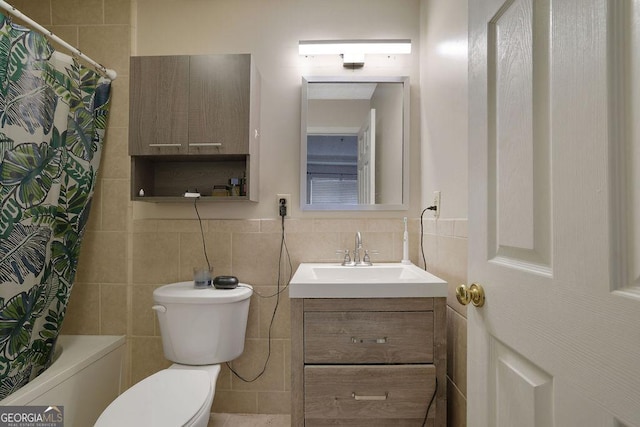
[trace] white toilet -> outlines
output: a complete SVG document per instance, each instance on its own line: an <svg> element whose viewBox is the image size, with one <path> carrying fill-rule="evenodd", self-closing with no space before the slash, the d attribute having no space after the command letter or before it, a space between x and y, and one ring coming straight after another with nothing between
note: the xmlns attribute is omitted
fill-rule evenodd
<svg viewBox="0 0 640 427"><path fill-rule="evenodd" d="M146 378L128 389L107 407L94 426L107 427L147 426L162 427L175 427L180 426L203 427L207 425L215 392L215 386L220 369L219 363L233 360L243 352L250 299L253 290L249 285L241 284L236 289L195 288L192 281L162 286L154 291L154 309L158 315L165 357L175 363L168 368Z"/></svg>

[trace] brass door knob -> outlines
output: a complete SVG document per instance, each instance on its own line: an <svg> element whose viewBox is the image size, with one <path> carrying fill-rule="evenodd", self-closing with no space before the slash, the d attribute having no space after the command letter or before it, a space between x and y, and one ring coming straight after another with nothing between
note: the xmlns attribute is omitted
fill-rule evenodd
<svg viewBox="0 0 640 427"><path fill-rule="evenodd" d="M483 307L485 300L485 296L484 291L481 285L474 283L469 287L464 284L459 285L456 289L456 296L458 301L463 305L467 305L470 303L477 307Z"/></svg>

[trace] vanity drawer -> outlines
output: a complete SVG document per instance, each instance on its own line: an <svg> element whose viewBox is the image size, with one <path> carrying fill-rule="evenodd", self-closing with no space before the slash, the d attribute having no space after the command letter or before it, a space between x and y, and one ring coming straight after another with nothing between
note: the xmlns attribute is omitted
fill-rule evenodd
<svg viewBox="0 0 640 427"><path fill-rule="evenodd" d="M338 312L304 312L304 362L308 364L341 363L365 364L372 363L433 363L433 312Z"/></svg>
<svg viewBox="0 0 640 427"><path fill-rule="evenodd" d="M366 366L333 366L319 365L304 367L305 393L304 409L305 417L305 427L333 425L402 426L421 426L430 400L434 392L436 371L434 365ZM428 425L432 425L435 408L430 408Z"/></svg>

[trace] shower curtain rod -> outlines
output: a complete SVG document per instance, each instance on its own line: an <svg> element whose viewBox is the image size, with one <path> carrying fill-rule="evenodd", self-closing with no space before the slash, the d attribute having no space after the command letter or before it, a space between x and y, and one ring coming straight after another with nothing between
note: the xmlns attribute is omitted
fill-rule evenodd
<svg viewBox="0 0 640 427"><path fill-rule="evenodd" d="M106 75L109 79L114 80L116 79L117 75L116 71L112 69L107 69L106 67L92 59L83 53L77 48L71 45L57 36L52 32L36 22L21 12L13 6L3 0L0 0L0 8L3 9L12 15L22 20L37 30L45 35L45 36L69 50L75 55L81 58L93 66L94 69L101 74Z"/></svg>

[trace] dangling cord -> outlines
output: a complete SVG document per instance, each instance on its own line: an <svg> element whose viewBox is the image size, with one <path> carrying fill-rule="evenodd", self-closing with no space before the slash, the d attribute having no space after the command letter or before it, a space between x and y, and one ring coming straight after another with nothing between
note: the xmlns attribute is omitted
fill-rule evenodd
<svg viewBox="0 0 640 427"><path fill-rule="evenodd" d="M427 409L424 420L422 426L423 427L425 427L430 409L434 401L438 388L438 382L436 377L435 379L435 386L433 394L429 403Z"/></svg>
<svg viewBox="0 0 640 427"><path fill-rule="evenodd" d="M421 253L425 272L427 270L426 259L425 260L424 247L424 233L423 218L424 214L428 209L429 211L429 206L422 211L420 218L420 241Z"/></svg>
<svg viewBox="0 0 640 427"><path fill-rule="evenodd" d="M423 219L424 213L428 210L437 211L438 207L436 205L432 205L425 208L422 212L420 216L420 231L421 229L420 238L420 244L422 257L425 271L427 270L427 266L424 251L423 239L424 241Z"/></svg>
<svg viewBox="0 0 640 427"><path fill-rule="evenodd" d="M209 270L211 270L211 265L208 258L205 240L201 217L200 217L197 206L197 203L198 197L194 198L194 208L198 219L201 232L202 241L204 254Z"/></svg>
<svg viewBox="0 0 640 427"><path fill-rule="evenodd" d="M279 263L278 274L278 283L279 285L281 275L282 253L282 248L284 248L284 252L286 256L286 260L289 268L289 275L285 285L280 289L278 284L278 289L275 294L267 295L263 295L255 290L252 292L258 296L258 297L266 299L270 298L275 297L283 292L288 288L293 275L293 271L291 258L288 249L285 238L284 227L284 217L282 220L282 234L281 251Z"/></svg>
<svg viewBox="0 0 640 427"><path fill-rule="evenodd" d="M228 361L226 365L233 374L242 381L247 383L256 381L259 378L265 373L271 354L271 341L272 329L279 304L280 299L280 295L288 286L291 279L291 274L292 266L290 257L286 243L285 237L284 216L282 216L282 231L278 264L277 287L277 292L270 296L262 296L256 292L257 295L263 298L269 298L275 296L276 300L268 331L268 350L266 359L261 371L252 379L245 378L238 373ZM285 251L288 261L290 269L290 274L286 286L282 289L280 289L280 285L282 273L282 260L283 250Z"/></svg>

